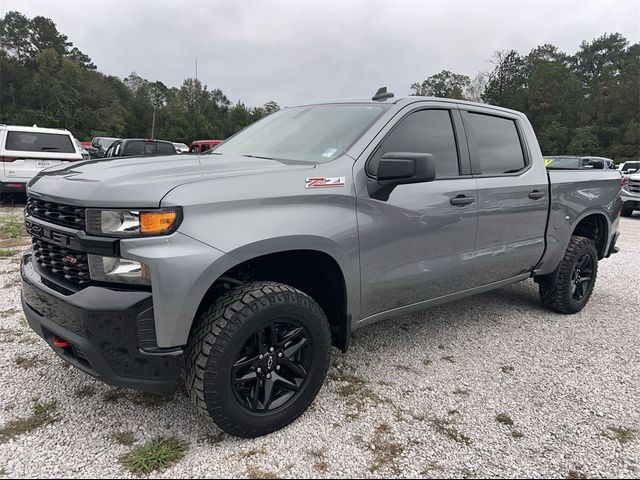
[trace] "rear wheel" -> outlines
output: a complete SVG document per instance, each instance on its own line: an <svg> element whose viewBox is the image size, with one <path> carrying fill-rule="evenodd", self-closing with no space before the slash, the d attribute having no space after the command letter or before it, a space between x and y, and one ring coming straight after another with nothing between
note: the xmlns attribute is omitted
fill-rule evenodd
<svg viewBox="0 0 640 480"><path fill-rule="evenodd" d="M590 239L579 236L572 236L566 252L558 268L558 272L554 283L541 283L539 287L541 300L545 307L560 313L576 313L583 309L588 302L594 288L597 275L598 255L594 242Z"/></svg>
<svg viewBox="0 0 640 480"><path fill-rule="evenodd" d="M329 324L323 311L311 297L292 287L272 282L253 282L230 291L218 299L203 315L191 338L187 351L187 388L192 399L201 412L228 433L242 437L256 437L270 433L291 423L305 411L315 398L323 383L329 366L331 343Z"/></svg>

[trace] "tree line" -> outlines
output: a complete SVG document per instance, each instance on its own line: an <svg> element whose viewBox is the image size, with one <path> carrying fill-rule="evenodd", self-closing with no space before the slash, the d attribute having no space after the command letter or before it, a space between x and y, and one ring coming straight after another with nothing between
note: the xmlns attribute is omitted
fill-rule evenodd
<svg viewBox="0 0 640 480"><path fill-rule="evenodd" d="M146 138L151 136L154 108L156 112L154 137L188 143L195 139L224 139L280 107L271 100L261 107L248 107L240 102L233 104L220 89L211 89L195 78L186 78L180 87L170 87L159 81L149 81L134 73L123 79L99 72L89 57L72 44L66 35L60 33L52 20L39 15L31 19L13 10L0 19L0 123L38 126L69 129L79 140L86 140L96 136L135 138Z"/></svg>
<svg viewBox="0 0 640 480"><path fill-rule="evenodd" d="M583 41L575 54L569 55L548 44L536 47L526 55L510 50L496 52L492 59L493 69L488 72L482 72L473 78L445 70L411 86L414 95L426 95L479 101L514 109L525 113L533 124L544 155L596 155L612 158L617 162L640 159L640 43L632 44L619 33L604 35L591 41Z"/></svg>
<svg viewBox="0 0 640 480"><path fill-rule="evenodd" d="M220 89L211 89L195 78L186 78L180 87L170 87L159 81L150 81L134 73L123 79L99 72L89 56L75 47L50 19L40 16L29 18L13 10L0 19L0 123L67 128L79 139L89 139L94 136L149 137L155 109L155 137L188 143L197 138L225 138L280 107L272 100L261 107L248 107L241 102L233 104ZM492 58L493 70L470 77L445 70L411 86L412 94L473 100L506 107L525 112L531 121L545 155L570 154L586 154L610 157L618 162L640 158L640 43L632 44L618 32L582 42L576 53L569 55L548 44L537 47L524 56L512 49L496 52Z"/></svg>

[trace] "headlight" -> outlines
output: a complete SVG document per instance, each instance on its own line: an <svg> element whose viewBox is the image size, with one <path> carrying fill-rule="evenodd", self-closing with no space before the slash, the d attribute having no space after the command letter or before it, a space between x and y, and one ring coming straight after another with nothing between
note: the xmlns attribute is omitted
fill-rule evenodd
<svg viewBox="0 0 640 480"><path fill-rule="evenodd" d="M96 281L134 284L145 285L150 285L150 276L147 266L138 262L126 259L115 257L107 257L99 255L89 254L88 259L90 274L91 279Z"/></svg>
<svg viewBox="0 0 640 480"><path fill-rule="evenodd" d="M86 216L87 233L97 235L120 237L130 237L156 235L162 235L173 233L177 228L181 219L181 213L179 209L174 208L170 209L148 210L92 209L86 209Z"/></svg>

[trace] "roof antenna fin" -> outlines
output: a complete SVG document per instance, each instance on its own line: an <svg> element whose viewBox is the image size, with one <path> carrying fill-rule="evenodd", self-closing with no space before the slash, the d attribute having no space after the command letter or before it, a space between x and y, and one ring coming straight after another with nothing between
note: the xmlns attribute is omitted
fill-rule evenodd
<svg viewBox="0 0 640 480"><path fill-rule="evenodd" d="M387 87L381 87L372 98L373 101L384 101L386 100L394 97L394 94L390 92L387 92Z"/></svg>

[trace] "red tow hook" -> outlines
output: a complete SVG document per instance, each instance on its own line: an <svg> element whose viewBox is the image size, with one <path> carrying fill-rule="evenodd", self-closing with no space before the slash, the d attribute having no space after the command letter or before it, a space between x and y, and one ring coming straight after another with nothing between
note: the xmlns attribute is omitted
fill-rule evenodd
<svg viewBox="0 0 640 480"><path fill-rule="evenodd" d="M59 337L55 337L53 343L54 346L60 348L66 348L71 347L71 343Z"/></svg>

